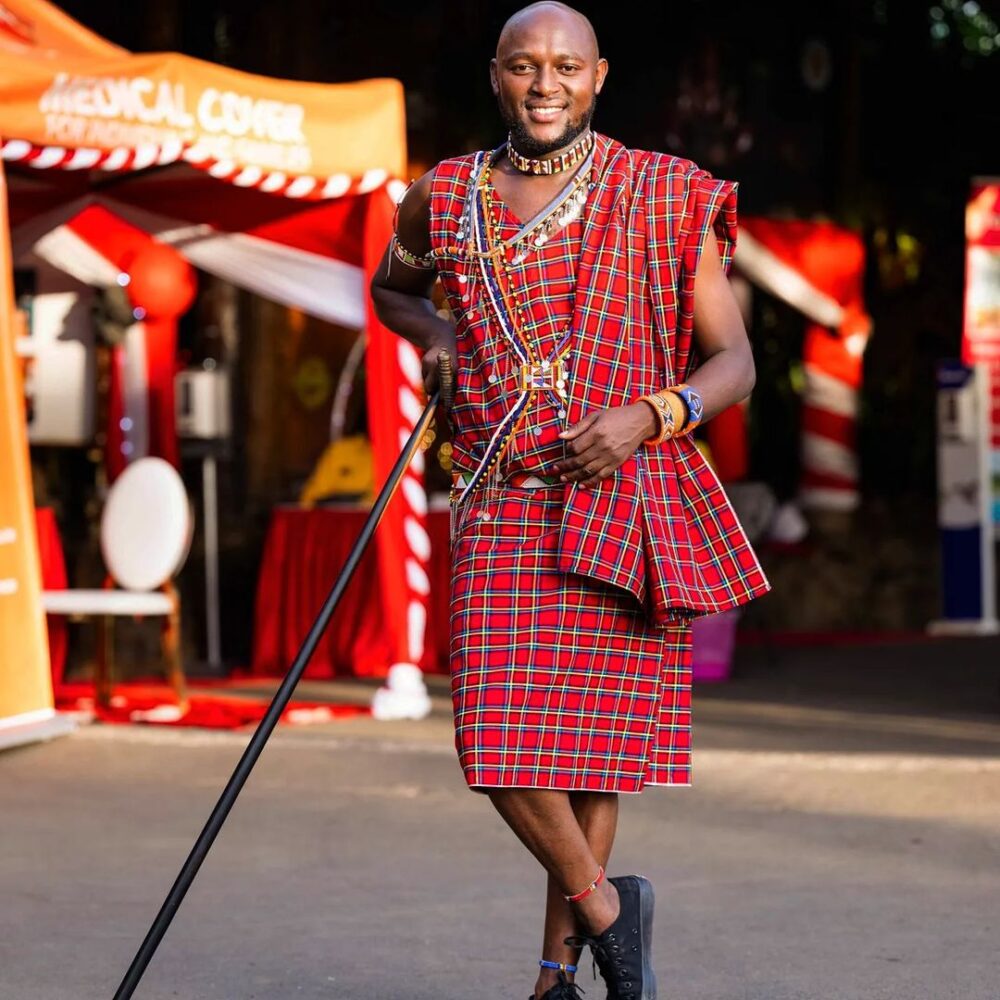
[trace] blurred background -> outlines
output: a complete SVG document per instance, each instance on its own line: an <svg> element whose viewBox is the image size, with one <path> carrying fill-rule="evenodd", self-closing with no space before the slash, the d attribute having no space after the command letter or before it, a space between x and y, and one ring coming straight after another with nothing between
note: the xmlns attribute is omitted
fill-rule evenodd
<svg viewBox="0 0 1000 1000"><path fill-rule="evenodd" d="M345 3L328 0L0 0L0 413L0 751L1 860L0 994L31 1000L105 998L308 629L424 406L417 351L377 323L366 295L405 185L441 159L504 141L486 72L502 22L521 4L480 0ZM629 145L674 153L739 184L739 243L730 279L743 309L758 368L754 395L698 431L775 589L743 611L698 620L694 634L693 786L629 797L615 851L619 870L643 870L658 887L657 960L673 997L787 1000L997 1000L1000 746L995 549L1000 497L1000 1L852 0L830 3L581 3L611 67L594 126ZM450 446L445 422L429 429L223 836L150 970L144 996L465 997L472 975L495 995L525 995L535 973L544 883L500 818L466 788L455 756L448 660Z"/></svg>
<svg viewBox="0 0 1000 1000"><path fill-rule="evenodd" d="M703 442L761 554L775 591L746 611L740 623L744 642L770 643L791 636L914 636L939 619L959 619L973 631L993 629L993 523L983 503L999 438L989 342L997 333L997 254L991 250L978 272L978 332L969 324L967 210L979 205L978 243L1000 243L995 181L1000 172L1000 11L991 3L859 1L811 6L788 2L756 5L696 0L634 8L583 2L611 68L594 126L631 146L671 152L738 183L742 248L733 275L746 316L759 373L753 398L707 433ZM90 169L90 189L131 205L124 218L179 250L196 269L175 330L180 438L173 455L195 509L191 552L178 575L182 659L192 674L280 674L384 473L373 450L373 343L333 305L339 285L315 285L295 302L269 291L265 275L242 275L185 249L185 235L148 222L185 196L167 183L197 172L190 165L152 163L141 182ZM498 145L504 137L486 74L499 29L520 3L445 0L412 8L376 0L360 5L304 0L259 3L65 0L62 9L110 44L135 53L176 52L226 68L284 80L336 84L387 76L403 84L406 182L447 156ZM40 353L24 350L34 502L47 511L42 550L62 553L64 587L100 587L107 569L101 555L100 518L110 484L133 456L113 399L117 343L115 294L73 285L98 333L85 337L69 443L44 428L52 392ZM431 500L420 535L399 525L410 596L392 592L390 555L372 553L366 586L378 613L367 634L340 633L311 668L313 677L380 676L398 659L445 673L444 493L450 483L447 429L437 425L425 442L423 477ZM15 292L33 340L63 335L38 329L56 252L36 253L44 226L18 241L17 230L68 198L65 170L38 170L6 153L15 240ZM358 207L311 219L317 236L289 238L305 254L357 255L368 230ZM73 624L55 643L64 659L59 677L87 677L99 633ZM118 657L134 671L157 663L156 636L127 620L117 625ZM188 195L203 206L240 183L219 159ZM947 359L981 362L976 388L948 382L938 369ZM937 448L950 435L961 454L947 484L940 481ZM264 224L284 224L255 202L228 206L230 232L244 209ZM970 510L942 520L940 497L964 489ZM359 120L345 119L343 136L368 136ZM397 197L384 171L367 183ZM38 189L41 174L62 192L47 199ZM385 645L383 621L407 636ZM208 410L183 412L204 389ZM718 640L727 663L732 621ZM416 650L410 640L425 621L427 639ZM253 198L282 202L278 187ZM8 30L31 33L12 13ZM945 397L959 416L940 416Z"/></svg>

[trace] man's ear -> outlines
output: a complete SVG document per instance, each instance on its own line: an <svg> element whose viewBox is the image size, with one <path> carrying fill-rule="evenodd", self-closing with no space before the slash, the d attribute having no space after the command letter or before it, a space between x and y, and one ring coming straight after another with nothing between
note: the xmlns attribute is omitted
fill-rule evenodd
<svg viewBox="0 0 1000 1000"><path fill-rule="evenodd" d="M599 58L596 69L595 94L600 94L609 68L608 61L604 58Z"/></svg>
<svg viewBox="0 0 1000 1000"><path fill-rule="evenodd" d="M495 97L499 95L498 71L496 57L490 60L490 74L492 91Z"/></svg>

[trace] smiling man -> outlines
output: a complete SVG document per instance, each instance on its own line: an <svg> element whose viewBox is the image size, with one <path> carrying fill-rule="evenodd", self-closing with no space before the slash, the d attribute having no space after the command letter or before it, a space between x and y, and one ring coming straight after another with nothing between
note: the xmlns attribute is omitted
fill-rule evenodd
<svg viewBox="0 0 1000 1000"><path fill-rule="evenodd" d="M629 149L591 129L591 118L609 72L588 19L561 3L542 2L519 11L503 27L489 76L509 138L495 149L444 161L410 187L400 206L397 229L371 287L383 323L423 349L427 391L438 388L440 350L455 360L456 380L449 415L453 432L451 662L457 751L467 784L484 793L548 874L544 934L534 997L555 1000L579 996L573 977L582 947L590 946L612 1000L653 1000L657 983L651 959L653 886L639 875L604 878L617 826L619 793L638 793L648 785L685 786L691 783L690 649L692 617L737 606L768 590L767 582L722 490L691 437L696 425L749 394L755 375L747 336L726 276L736 237L735 186L678 157ZM440 319L429 300L434 281L441 281L453 319ZM485 873L481 893L499 876Z"/></svg>

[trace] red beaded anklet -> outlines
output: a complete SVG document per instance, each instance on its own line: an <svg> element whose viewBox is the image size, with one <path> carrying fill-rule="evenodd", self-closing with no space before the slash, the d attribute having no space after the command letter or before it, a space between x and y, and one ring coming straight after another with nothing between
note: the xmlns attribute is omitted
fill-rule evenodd
<svg viewBox="0 0 1000 1000"><path fill-rule="evenodd" d="M580 901L595 892L600 884L604 880L605 872L603 866L599 866L599 871L597 876L593 882L583 890L576 894L563 896L567 901L575 903Z"/></svg>

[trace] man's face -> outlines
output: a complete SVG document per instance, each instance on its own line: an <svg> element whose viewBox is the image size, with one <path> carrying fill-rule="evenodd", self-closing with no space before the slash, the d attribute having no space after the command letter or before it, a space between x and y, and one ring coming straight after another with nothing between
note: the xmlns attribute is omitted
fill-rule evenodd
<svg viewBox="0 0 1000 1000"><path fill-rule="evenodd" d="M607 61L599 59L591 36L577 20L554 12L543 11L508 28L501 38L497 58L491 62L491 78L503 120L511 132L517 151L532 156L543 156L571 143L588 126L607 71Z"/></svg>

